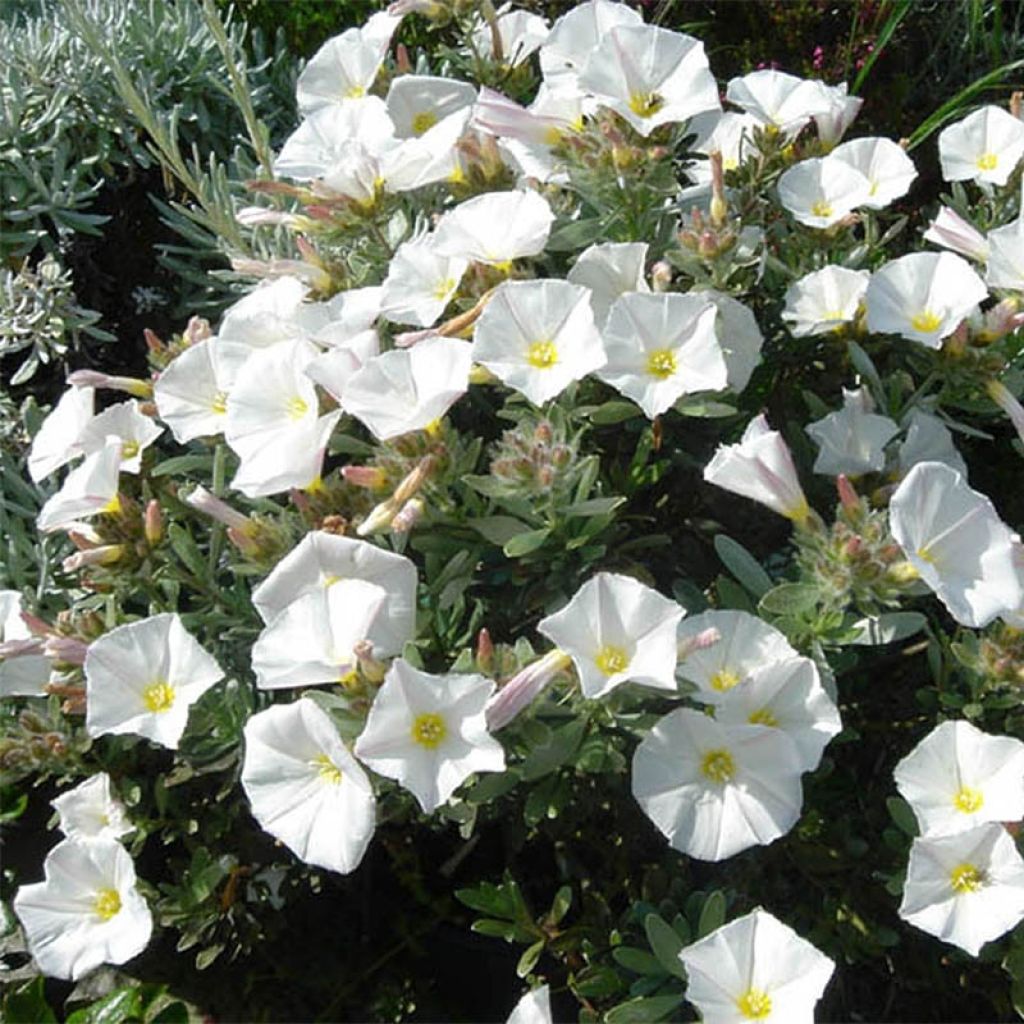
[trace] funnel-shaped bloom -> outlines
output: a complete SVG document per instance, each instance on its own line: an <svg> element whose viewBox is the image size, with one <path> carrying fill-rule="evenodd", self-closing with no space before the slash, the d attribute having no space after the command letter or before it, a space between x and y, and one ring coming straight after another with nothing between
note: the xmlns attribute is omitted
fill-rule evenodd
<svg viewBox="0 0 1024 1024"><path fill-rule="evenodd" d="M880 471L885 465L885 447L899 432L899 425L889 418L873 412L874 403L864 387L853 390L843 389L843 408L809 424L805 429L819 447L819 453L813 468L816 473L835 476L841 473L851 476Z"/></svg>
<svg viewBox="0 0 1024 1024"><path fill-rule="evenodd" d="M832 100L819 81L801 79L775 70L763 69L729 81L726 96L727 100L742 108L764 127L781 132L788 136L796 134L814 117L832 112Z"/></svg>
<svg viewBox="0 0 1024 1024"><path fill-rule="evenodd" d="M800 223L817 228L827 228L836 224L857 207L865 204L870 195L870 186L866 177L851 165L831 155L827 157L804 160L790 168L779 178L777 189L781 203Z"/></svg>
<svg viewBox="0 0 1024 1024"><path fill-rule="evenodd" d="M582 586L567 606L539 622L537 629L571 656L578 672L583 693L589 699L601 698L618 685L630 681L657 688L675 691L676 629L684 613L679 605L631 577L599 572Z"/></svg>
<svg viewBox="0 0 1024 1024"><path fill-rule="evenodd" d="M632 793L646 814L666 837L674 849L703 860L720 861L754 845L766 845L788 832L798 820L802 803L801 762L794 743L783 731L760 725L722 725L694 709L680 708L661 718L636 749L632 769Z"/></svg>
<svg viewBox="0 0 1024 1024"><path fill-rule="evenodd" d="M140 473L142 452L163 433L163 429L140 411L138 400L131 399L107 408L89 421L84 428L79 438L79 443L86 455L102 450L112 437L121 442L121 472Z"/></svg>
<svg viewBox="0 0 1024 1024"><path fill-rule="evenodd" d="M166 613L117 627L89 645L84 667L86 683L86 725L88 734L93 737L108 734L136 734L175 750L186 727L190 706L225 675L217 663L184 628L178 615Z"/></svg>
<svg viewBox="0 0 1024 1024"><path fill-rule="evenodd" d="M502 50L502 62L508 66L515 67L529 58L545 41L549 31L547 23L542 17L524 10L506 10L497 17L496 24ZM473 33L474 45L483 56L494 58L492 29L489 24L483 23Z"/></svg>
<svg viewBox="0 0 1024 1024"><path fill-rule="evenodd" d="M866 271L853 271L837 265L829 265L801 278L788 288L785 298L786 304L781 316L789 323L790 332L797 337L816 335L833 331L854 320L865 295L871 274Z"/></svg>
<svg viewBox="0 0 1024 1024"><path fill-rule="evenodd" d="M829 86L822 83L817 83L829 104L828 111L824 113L815 113L813 117L820 141L828 146L834 146L839 142L858 114L864 101L859 97L849 95L847 83L843 82L836 86Z"/></svg>
<svg viewBox="0 0 1024 1024"><path fill-rule="evenodd" d="M889 139L878 137L869 137L852 140L837 147L830 155L830 159L842 161L864 176L868 183L868 196L859 205L874 209L881 209L906 194L917 175L913 162L901 146Z"/></svg>
<svg viewBox="0 0 1024 1024"><path fill-rule="evenodd" d="M648 247L647 243L603 243L592 245L581 253L567 276L568 282L590 288L590 299L595 321L599 327L603 328L612 305L620 296L632 292L648 293L650 289L644 276Z"/></svg>
<svg viewBox="0 0 1024 1024"><path fill-rule="evenodd" d="M33 439L28 458L28 468L31 479L38 483L57 469L78 457L83 452L79 441L83 430L93 416L95 389L90 387L69 387L50 414L45 418Z"/></svg>
<svg viewBox="0 0 1024 1024"><path fill-rule="evenodd" d="M82 840L87 839L117 840L121 836L131 832L134 828L126 814L124 806L111 792L111 781L108 773L100 772L54 799L51 804L58 813L60 830L69 838Z"/></svg>
<svg viewBox="0 0 1024 1024"><path fill-rule="evenodd" d="M698 1009L705 1024L740 1024L752 1020L771 1022L775 1024L813 1024L815 1007L834 971L834 962L769 913L760 908L717 929L699 941L684 948L679 955L687 971L687 999Z"/></svg>
<svg viewBox="0 0 1024 1024"><path fill-rule="evenodd" d="M905 476L916 463L929 461L944 463L961 474L966 481L968 472L966 463L955 446L951 432L939 418L915 408L905 418L903 424L906 434L899 450L898 460L900 476Z"/></svg>
<svg viewBox="0 0 1024 1024"><path fill-rule="evenodd" d="M120 440L112 438L68 474L60 490L46 501L37 518L37 526L44 533L66 528L79 519L117 510L119 506L118 493L118 480L122 461Z"/></svg>
<svg viewBox="0 0 1024 1024"><path fill-rule="evenodd" d="M599 377L636 402L651 420L662 413L684 394L724 389L727 384L727 367L717 334L717 308L698 293L684 294L672 293L644 294L637 292L623 295L612 306L603 333L608 362L596 373Z"/></svg>
<svg viewBox="0 0 1024 1024"><path fill-rule="evenodd" d="M443 216L437 226L434 237L434 249L439 255L467 259L493 265L505 264L515 259L540 253L547 243L554 214L546 200L535 191L515 191L486 193L463 202Z"/></svg>
<svg viewBox="0 0 1024 1024"><path fill-rule="evenodd" d="M516 1005L505 1024L552 1024L552 1016L550 1004L550 993L548 985L542 985L524 995Z"/></svg>
<svg viewBox="0 0 1024 1024"><path fill-rule="evenodd" d="M1004 186L1024 154L1024 123L1000 107L988 105L973 112L961 120L943 129L939 136L939 151L943 177L948 181L970 180Z"/></svg>
<svg viewBox="0 0 1024 1024"><path fill-rule="evenodd" d="M990 287L1020 292L1024 292L1024 219L1019 217L1006 226L990 231L987 236L989 252L986 273L986 281Z"/></svg>
<svg viewBox="0 0 1024 1024"><path fill-rule="evenodd" d="M302 861L343 873L354 871L362 858L375 829L375 799L372 784L343 741L328 714L309 698L285 705L274 705L251 717L245 725L245 752L241 781L258 824L295 853Z"/></svg>
<svg viewBox="0 0 1024 1024"><path fill-rule="evenodd" d="M985 284L965 260L951 253L921 253L909 254L886 264L872 275L865 297L868 329L874 333L893 333L935 349L941 348L942 340L954 331L960 323L988 294Z"/></svg>
<svg viewBox="0 0 1024 1024"><path fill-rule="evenodd" d="M803 523L810 514L810 509L802 490L789 449L780 433L771 430L764 415L762 414L751 420L738 444L720 446L709 464L705 467L703 476L706 481L761 503L798 524Z"/></svg>
<svg viewBox="0 0 1024 1024"><path fill-rule="evenodd" d="M989 257L989 244L986 238L971 224L949 207L941 206L938 213L922 236L928 241L973 260L984 263Z"/></svg>
<svg viewBox="0 0 1024 1024"><path fill-rule="evenodd" d="M136 875L131 857L116 840L101 838L87 841L68 839L55 846L45 858L43 882L20 887L13 901L14 909L25 930L29 949L41 971L47 976L76 980L102 963L122 964L140 953L148 943L154 926L148 906L136 887Z"/></svg>
<svg viewBox="0 0 1024 1024"><path fill-rule="evenodd" d="M456 79L422 75L402 75L392 80L386 99L387 110L398 138L411 138L421 136L449 115L474 104L477 91L468 83Z"/></svg>
<svg viewBox="0 0 1024 1024"><path fill-rule="evenodd" d="M501 744L488 734L484 709L495 689L493 681L476 674L454 674L434 675L420 671L399 657L393 662L370 710L366 726L355 745L356 756L379 774L396 780L413 794L426 814L446 802L458 786L474 772L504 771L505 759Z"/></svg>
<svg viewBox="0 0 1024 1024"><path fill-rule="evenodd" d="M468 264L467 260L457 257L442 256L436 252L431 237L402 244L392 258L383 287L382 315L392 322L428 327L435 323L455 294Z"/></svg>

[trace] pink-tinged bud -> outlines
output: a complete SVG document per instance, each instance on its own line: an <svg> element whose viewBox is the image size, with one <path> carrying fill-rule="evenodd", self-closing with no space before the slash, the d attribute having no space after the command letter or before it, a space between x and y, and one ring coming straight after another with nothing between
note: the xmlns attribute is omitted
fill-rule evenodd
<svg viewBox="0 0 1024 1024"><path fill-rule="evenodd" d="M244 534L250 533L253 527L251 520L214 495L201 485L197 485L188 496L184 499L186 504L208 515L227 526Z"/></svg>
<svg viewBox="0 0 1024 1024"><path fill-rule="evenodd" d="M1024 100L1024 92L1018 91L1011 92L1009 103L1009 110L1012 115L1020 121L1022 118L1022 100Z"/></svg>
<svg viewBox="0 0 1024 1024"><path fill-rule="evenodd" d="M327 290L331 284L330 275L323 270L301 260L283 260L261 261L245 258L233 258L231 262L232 269L243 275L258 278L275 278L285 276L296 276L303 280L316 290Z"/></svg>
<svg viewBox="0 0 1024 1024"><path fill-rule="evenodd" d="M114 544L95 547L85 551L80 551L64 559L62 565L65 572L72 572L87 567L112 564L118 561L123 555L125 550L123 544Z"/></svg>
<svg viewBox="0 0 1024 1024"><path fill-rule="evenodd" d="M1024 442L1024 407L1018 399L999 381L993 379L986 383L986 390L993 401L1007 414L1019 436Z"/></svg>
<svg viewBox="0 0 1024 1024"><path fill-rule="evenodd" d="M718 629L714 627L710 627L693 636L685 639L677 645L677 657L679 661L683 661L697 651L708 649L721 641L721 635Z"/></svg>
<svg viewBox="0 0 1024 1024"><path fill-rule="evenodd" d="M151 353L158 354L162 353L167 347L155 332L148 328L144 328L143 334L148 349Z"/></svg>
<svg viewBox="0 0 1024 1024"><path fill-rule="evenodd" d="M403 43L399 43L396 48L396 67L399 75L413 73L414 68L409 57L408 51L406 47Z"/></svg>
<svg viewBox="0 0 1024 1024"><path fill-rule="evenodd" d="M698 253L707 258L711 258L715 256L718 250L718 240L717 235L712 231L708 230L701 233L698 240Z"/></svg>
<svg viewBox="0 0 1024 1024"><path fill-rule="evenodd" d="M67 532L67 537L79 551L84 551L92 549L100 545L103 542L94 534L87 534L77 529L69 529Z"/></svg>
<svg viewBox="0 0 1024 1024"><path fill-rule="evenodd" d="M431 454L423 457L414 469L400 482L393 495L394 502L398 505L403 504L418 493L433 471L435 460Z"/></svg>
<svg viewBox="0 0 1024 1024"><path fill-rule="evenodd" d="M48 636L54 633L53 627L48 623L34 615L23 610L20 615L22 621L34 636Z"/></svg>
<svg viewBox="0 0 1024 1024"><path fill-rule="evenodd" d="M209 322L204 318L197 316L192 316L189 320L185 330L183 333L183 337L187 342L191 346L208 339L213 335Z"/></svg>
<svg viewBox="0 0 1024 1024"><path fill-rule="evenodd" d="M308 495L298 488L292 488L289 493L289 497L291 502L300 512L305 513L309 512L311 505Z"/></svg>
<svg viewBox="0 0 1024 1024"><path fill-rule="evenodd" d="M973 260L983 262L987 260L989 252L989 244L986 238L971 224L950 208L943 206L924 234L924 239Z"/></svg>
<svg viewBox="0 0 1024 1024"><path fill-rule="evenodd" d="M353 647L353 651L358 661L360 672L366 680L374 684L379 684L384 680L387 670L387 664L377 659L374 655L372 643L366 639L356 643Z"/></svg>
<svg viewBox="0 0 1024 1024"><path fill-rule="evenodd" d="M478 633L475 657L478 668L485 673L490 671L493 666L494 652L494 645L487 628L483 626Z"/></svg>
<svg viewBox="0 0 1024 1024"><path fill-rule="evenodd" d="M839 498L843 508L849 512L857 512L860 508L860 499L853 485L849 479L845 474L839 474L836 480L836 484Z"/></svg>
<svg viewBox="0 0 1024 1024"><path fill-rule="evenodd" d="M43 645L43 653L52 659L67 664L80 665L84 664L89 645L78 638L54 635L46 639Z"/></svg>
<svg viewBox="0 0 1024 1024"><path fill-rule="evenodd" d="M671 265L666 261L663 260L655 262L651 268L651 283L653 291L659 293L668 291L671 286L673 273Z"/></svg>
<svg viewBox="0 0 1024 1024"><path fill-rule="evenodd" d="M1018 300L1013 298L1007 298L1002 300L984 314L983 327L974 337L975 342L989 344L1018 329L1024 322L1024 312L1020 312L1020 304Z"/></svg>
<svg viewBox="0 0 1024 1024"><path fill-rule="evenodd" d="M961 356L966 350L969 340L969 326L966 320L961 322L951 335L948 336L943 344L943 349L949 354L955 356Z"/></svg>
<svg viewBox="0 0 1024 1024"><path fill-rule="evenodd" d="M425 509L425 504L422 499L417 497L406 502L392 520L391 529L393 533L406 533L412 530L422 517Z"/></svg>
<svg viewBox="0 0 1024 1024"><path fill-rule="evenodd" d="M722 227L726 223L728 212L728 206L725 193L724 180L723 159L720 151L716 150L710 153L709 159L711 174L712 195L709 210L711 224L715 227Z"/></svg>
<svg viewBox="0 0 1024 1024"><path fill-rule="evenodd" d="M344 479L352 485L372 490L381 490L386 485L387 479L386 473L381 468L366 466L351 466L342 467L341 472Z"/></svg>
<svg viewBox="0 0 1024 1024"><path fill-rule="evenodd" d="M0 642L0 660L7 660L25 656L38 656L44 653L44 640L37 637L14 639Z"/></svg>
<svg viewBox="0 0 1024 1024"><path fill-rule="evenodd" d="M87 369L75 371L68 376L67 381L70 385L78 388L85 387L104 388L122 391L140 398L151 398L153 389L152 382L131 378L111 375Z"/></svg>
<svg viewBox="0 0 1024 1024"><path fill-rule="evenodd" d="M163 522L162 511L157 499L152 499L147 503L144 515L144 534L147 541L150 545L157 545L163 536Z"/></svg>
<svg viewBox="0 0 1024 1024"><path fill-rule="evenodd" d="M229 526L226 531L226 534L231 543L240 551L245 554L256 554L259 550L259 544L252 535L251 529L252 525L248 520L245 527L237 527Z"/></svg>
<svg viewBox="0 0 1024 1024"><path fill-rule="evenodd" d="M852 559L858 557L864 549L864 544L861 536L853 536L846 541L843 546L843 552L848 558Z"/></svg>
<svg viewBox="0 0 1024 1024"><path fill-rule="evenodd" d="M488 703L486 710L487 729L493 733L509 724L542 693L555 677L571 665L571 657L560 649L555 649L524 668L505 684Z"/></svg>
<svg viewBox="0 0 1024 1024"><path fill-rule="evenodd" d="M392 496L374 507L356 530L357 536L364 537L384 529L390 525L398 511L399 506Z"/></svg>
<svg viewBox="0 0 1024 1024"><path fill-rule="evenodd" d="M393 340L396 347L401 348L410 348L422 341L438 336L438 331L434 328L428 328L423 330L402 332L394 336Z"/></svg>

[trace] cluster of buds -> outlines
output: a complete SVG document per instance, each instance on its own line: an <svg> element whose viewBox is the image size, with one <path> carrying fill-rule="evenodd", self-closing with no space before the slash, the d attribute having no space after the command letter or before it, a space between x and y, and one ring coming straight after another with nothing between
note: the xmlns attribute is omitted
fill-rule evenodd
<svg viewBox="0 0 1024 1024"><path fill-rule="evenodd" d="M564 436L564 431L547 418L536 422L525 420L513 430L505 431L496 445L490 468L491 476L501 485L500 489L509 496L529 497L565 494L572 485L577 464L575 445Z"/></svg>
<svg viewBox="0 0 1024 1024"><path fill-rule="evenodd" d="M287 528L280 523L256 515L246 516L198 484L184 500L186 504L225 525L227 537L248 563L258 568L269 568L275 565L292 546L293 539Z"/></svg>
<svg viewBox="0 0 1024 1024"><path fill-rule="evenodd" d="M390 528L393 533L408 533L423 516L426 506L419 494L436 470L436 461L433 455L426 455L419 462L399 483L392 493L383 501L376 505L357 528L357 534L362 537Z"/></svg>
<svg viewBox="0 0 1024 1024"><path fill-rule="evenodd" d="M974 666L975 671L982 676L988 687L1024 689L1024 628L1004 622L996 622L979 641Z"/></svg>
<svg viewBox="0 0 1024 1024"><path fill-rule="evenodd" d="M11 781L24 776L52 773L66 774L73 766L75 748L74 739L66 732L66 726L57 715L37 706L22 710L15 718L5 723L4 731L0 738L0 772Z"/></svg>
<svg viewBox="0 0 1024 1024"><path fill-rule="evenodd" d="M737 224L730 223L728 202L725 194L723 160L721 152L715 150L710 154L709 161L712 177L712 194L707 217L695 206L688 217L683 216L677 236L680 246L707 261L713 261L731 251L738 240Z"/></svg>
<svg viewBox="0 0 1024 1024"><path fill-rule="evenodd" d="M155 332L148 328L143 330L150 366L157 373L162 370L186 349L212 337L213 333L209 322L202 317L192 316L189 320L185 330L173 336L170 342L163 341Z"/></svg>
<svg viewBox="0 0 1024 1024"><path fill-rule="evenodd" d="M96 575L95 570L116 566L116 571L122 573L135 567L160 543L164 534L163 514L159 502L152 498L141 509L136 501L123 494L119 494L110 509L97 516L91 523L80 522L66 532L77 551L63 560L62 566L65 572L74 572L85 569L92 570L91 582L102 582L102 573Z"/></svg>

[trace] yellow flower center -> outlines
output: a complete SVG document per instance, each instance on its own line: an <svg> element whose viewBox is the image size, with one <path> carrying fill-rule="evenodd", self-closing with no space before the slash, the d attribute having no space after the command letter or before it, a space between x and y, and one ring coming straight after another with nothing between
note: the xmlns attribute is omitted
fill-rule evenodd
<svg viewBox="0 0 1024 1024"><path fill-rule="evenodd" d="M960 894L977 892L985 883L984 874L975 866L968 863L962 863L954 868L950 875L950 884L955 893Z"/></svg>
<svg viewBox="0 0 1024 1024"><path fill-rule="evenodd" d="M924 333L931 333L938 329L941 324L941 318L931 310L925 309L915 315L911 320L911 325L914 330Z"/></svg>
<svg viewBox="0 0 1024 1024"><path fill-rule="evenodd" d="M677 371L677 361L675 353L669 349L660 349L649 352L647 359L647 373L652 376L661 380L671 377Z"/></svg>
<svg viewBox="0 0 1024 1024"><path fill-rule="evenodd" d="M93 906L94 913L104 921L110 920L120 912L122 904L118 891L112 888L106 888L98 891L94 897Z"/></svg>
<svg viewBox="0 0 1024 1024"><path fill-rule="evenodd" d="M957 811L966 814L973 814L980 810L984 802L984 797L980 790L967 786L962 786L955 795L953 799L953 804Z"/></svg>
<svg viewBox="0 0 1024 1024"><path fill-rule="evenodd" d="M928 546L922 546L917 549L916 553L919 558L926 563L934 565L936 561L935 556Z"/></svg>
<svg viewBox="0 0 1024 1024"><path fill-rule="evenodd" d="M333 762L326 753L320 753L310 764L317 768L319 777L328 783L335 785L340 784L343 776L342 772Z"/></svg>
<svg viewBox="0 0 1024 1024"><path fill-rule="evenodd" d="M651 117L664 107L665 101L663 97L657 93L651 92L636 92L631 94L629 101L629 107L638 117Z"/></svg>
<svg viewBox="0 0 1024 1024"><path fill-rule="evenodd" d="M366 90L364 86L357 84L350 87L345 91L344 96L345 99L356 99L361 98L366 95Z"/></svg>
<svg viewBox="0 0 1024 1024"><path fill-rule="evenodd" d="M833 208L831 204L824 200L817 200L812 205L811 212L814 216L827 218L833 216Z"/></svg>
<svg viewBox="0 0 1024 1024"><path fill-rule="evenodd" d="M440 714L434 713L423 713L415 717L410 734L415 742L428 749L434 749L444 740L447 734L447 728L444 720Z"/></svg>
<svg viewBox="0 0 1024 1024"><path fill-rule="evenodd" d="M626 670L630 661L629 653L619 645L606 644L600 648L595 657L595 663L600 671L607 676L611 676Z"/></svg>
<svg viewBox="0 0 1024 1024"><path fill-rule="evenodd" d="M298 420L305 416L309 409L308 403L299 396L292 396L286 403L286 410L288 417L294 420Z"/></svg>
<svg viewBox="0 0 1024 1024"><path fill-rule="evenodd" d="M779 723L777 717L767 708L763 708L754 712L749 716L748 720L750 724L759 724L771 727L778 727Z"/></svg>
<svg viewBox="0 0 1024 1024"><path fill-rule="evenodd" d="M729 751L724 749L717 749L705 753L701 760L700 771L706 778L716 783L727 783L735 776L735 762Z"/></svg>
<svg viewBox="0 0 1024 1024"><path fill-rule="evenodd" d="M548 369L556 365L558 358L557 348L552 341L544 340L531 343L527 351L527 362L536 369Z"/></svg>
<svg viewBox="0 0 1024 1024"><path fill-rule="evenodd" d="M446 299L451 292L455 289L457 283L454 278L446 278L438 283L435 287L432 293L432 297L438 301Z"/></svg>
<svg viewBox="0 0 1024 1024"><path fill-rule="evenodd" d="M412 120L411 125L414 134L418 136L423 134L437 123L437 115L432 111L422 111L414 116Z"/></svg>
<svg viewBox="0 0 1024 1024"><path fill-rule="evenodd" d="M100 514L114 515L121 511L121 503L119 495L115 494L100 510Z"/></svg>
<svg viewBox="0 0 1024 1024"><path fill-rule="evenodd" d="M768 1017L771 1013L772 1001L769 995L761 989L751 988L736 1000L737 1009L745 1019L760 1020Z"/></svg>
<svg viewBox="0 0 1024 1024"><path fill-rule="evenodd" d="M724 692L731 689L741 682L741 677L737 674L727 669L723 669L711 675L710 684L711 688L719 692Z"/></svg>
<svg viewBox="0 0 1024 1024"><path fill-rule="evenodd" d="M985 171L992 171L997 167L998 161L997 155L991 152L986 152L977 159L976 164L978 170Z"/></svg>
<svg viewBox="0 0 1024 1024"><path fill-rule="evenodd" d="M211 410L216 414L221 415L226 414L227 393L223 391L217 391L211 404Z"/></svg>
<svg viewBox="0 0 1024 1024"><path fill-rule="evenodd" d="M566 132L562 129L552 125L545 129L543 138L545 144L552 147L558 145L564 139Z"/></svg>
<svg viewBox="0 0 1024 1024"><path fill-rule="evenodd" d="M845 317L842 311L838 309L834 309L825 311L823 319L827 321L838 321L845 320Z"/></svg>
<svg viewBox="0 0 1024 1024"><path fill-rule="evenodd" d="M457 164L449 174L447 179L449 183L456 185L463 184L466 180L465 172L461 164Z"/></svg>
<svg viewBox="0 0 1024 1024"><path fill-rule="evenodd" d="M175 699L175 691L173 686L165 681L157 681L146 687L143 692L143 701L146 707L150 712L159 714L167 711L173 706Z"/></svg>
<svg viewBox="0 0 1024 1024"><path fill-rule="evenodd" d="M121 454L124 461L132 458L139 453L139 443L134 440L125 440L122 444Z"/></svg>
<svg viewBox="0 0 1024 1024"><path fill-rule="evenodd" d="M737 169L738 165L738 161L733 158L723 158L723 171L731 171Z"/></svg>

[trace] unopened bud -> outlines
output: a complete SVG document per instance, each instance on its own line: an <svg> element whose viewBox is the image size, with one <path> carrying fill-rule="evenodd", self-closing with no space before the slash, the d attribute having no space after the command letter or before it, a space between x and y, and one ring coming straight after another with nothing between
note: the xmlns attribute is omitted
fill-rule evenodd
<svg viewBox="0 0 1024 1024"><path fill-rule="evenodd" d="M725 225L728 213L728 206L725 194L724 182L723 159L720 151L716 150L711 152L709 158L712 180L712 195L709 212L711 224L717 228Z"/></svg>
<svg viewBox="0 0 1024 1024"><path fill-rule="evenodd" d="M140 398L152 398L152 382L138 379L119 376L114 376L100 372L86 369L75 371L68 376L67 382L77 388L87 387L102 388L123 391Z"/></svg>
<svg viewBox="0 0 1024 1024"><path fill-rule="evenodd" d="M154 331L148 328L144 328L143 334L148 349L151 353L158 354L162 353L166 348L165 344Z"/></svg>
<svg viewBox="0 0 1024 1024"><path fill-rule="evenodd" d="M1022 111L1022 99L1024 99L1024 92L1019 91L1015 91L1011 93L1009 101L1009 110L1012 116L1020 120Z"/></svg>
<svg viewBox="0 0 1024 1024"><path fill-rule="evenodd" d="M991 398L1008 416L1021 439L1024 440L1024 407L1008 388L998 380L993 379L986 382L986 390Z"/></svg>
<svg viewBox="0 0 1024 1024"><path fill-rule="evenodd" d="M163 535L163 520L161 508L157 499L151 499L146 506L144 516L144 534L147 542L152 546L158 544Z"/></svg>
<svg viewBox="0 0 1024 1024"><path fill-rule="evenodd" d="M374 684L379 684L385 679L388 665L374 657L372 642L363 639L354 645L353 650L358 660L360 672L367 681Z"/></svg>
<svg viewBox="0 0 1024 1024"><path fill-rule="evenodd" d="M80 551L64 559L62 565L65 572L72 572L82 568L100 565L106 565L116 563L123 555L125 550L123 544L115 544L96 547L84 551Z"/></svg>
<svg viewBox="0 0 1024 1024"><path fill-rule="evenodd" d="M186 504L208 515L227 526L243 533L250 532L253 525L251 520L214 495L201 485L197 485L184 500Z"/></svg>
<svg viewBox="0 0 1024 1024"><path fill-rule="evenodd" d="M836 480L836 484L839 498L843 508L848 512L857 512L861 508L860 499L853 485L847 476L841 473Z"/></svg>
<svg viewBox="0 0 1024 1024"><path fill-rule="evenodd" d="M661 260L653 264L651 268L651 284L654 292L659 293L668 291L671 285L673 273L671 265L667 261Z"/></svg>
<svg viewBox="0 0 1024 1024"><path fill-rule="evenodd" d="M718 629L714 627L710 627L682 641L677 645L677 657L679 661L683 661L695 652L708 649L721 641L721 635Z"/></svg>
<svg viewBox="0 0 1024 1024"><path fill-rule="evenodd" d="M64 636L54 635L44 640L43 651L45 655L56 661L72 665L83 665L89 645L77 638Z"/></svg>
<svg viewBox="0 0 1024 1024"><path fill-rule="evenodd" d="M378 467L348 465L341 469L342 476L347 482L355 486L372 490L380 490L386 485L387 477L384 471Z"/></svg>
<svg viewBox="0 0 1024 1024"><path fill-rule="evenodd" d="M408 533L422 517L425 509L425 504L421 498L416 497L409 500L403 505L392 521L391 528L393 533Z"/></svg>
<svg viewBox="0 0 1024 1024"><path fill-rule="evenodd" d="M488 703L486 709L486 718L488 730L493 733L509 724L517 715L534 701L557 675L571 664L571 657L563 651L555 649L523 669L507 682Z"/></svg>
<svg viewBox="0 0 1024 1024"><path fill-rule="evenodd" d="M477 666L481 672L489 673L493 667L494 653L494 646L489 633L486 627L482 627L478 633L475 658Z"/></svg>
<svg viewBox="0 0 1024 1024"><path fill-rule="evenodd" d="M191 346L208 339L212 336L212 332L209 322L204 318L197 316L192 316L189 320L183 335L183 339Z"/></svg>

